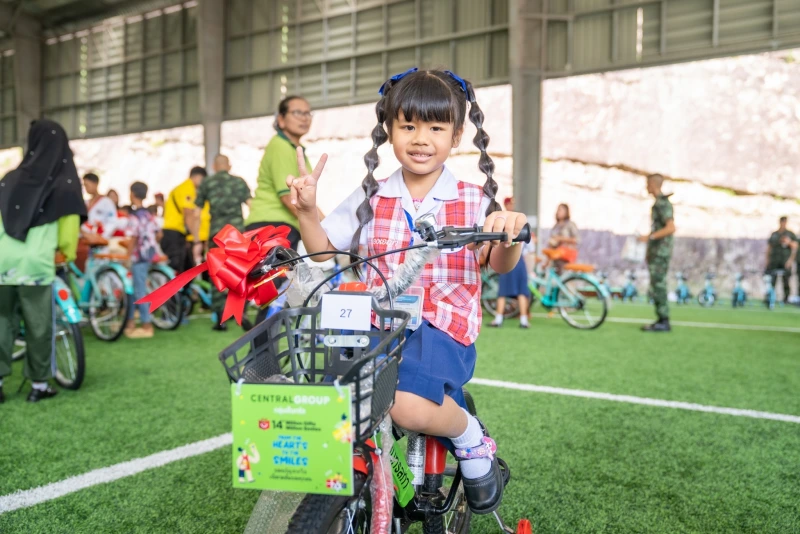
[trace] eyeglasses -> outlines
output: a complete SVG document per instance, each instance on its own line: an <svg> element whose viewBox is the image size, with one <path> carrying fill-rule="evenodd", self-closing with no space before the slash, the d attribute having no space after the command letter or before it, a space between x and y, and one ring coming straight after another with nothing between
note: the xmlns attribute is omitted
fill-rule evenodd
<svg viewBox="0 0 800 534"><path fill-rule="evenodd" d="M301 118L305 118L309 119L313 117L313 113L310 111L291 110L293 111L287 112L296 118L300 119Z"/></svg>

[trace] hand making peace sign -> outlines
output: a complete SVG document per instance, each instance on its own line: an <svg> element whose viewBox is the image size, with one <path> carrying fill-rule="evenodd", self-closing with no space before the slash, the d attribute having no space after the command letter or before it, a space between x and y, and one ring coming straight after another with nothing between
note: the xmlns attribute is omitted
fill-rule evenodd
<svg viewBox="0 0 800 534"><path fill-rule="evenodd" d="M287 176L286 183L290 189L291 203L301 212L313 212L317 210L316 203L316 187L319 179L328 157L327 154L323 154L313 171L309 175L305 162L304 152L302 147L297 147L297 158L300 177L295 177L291 175Z"/></svg>

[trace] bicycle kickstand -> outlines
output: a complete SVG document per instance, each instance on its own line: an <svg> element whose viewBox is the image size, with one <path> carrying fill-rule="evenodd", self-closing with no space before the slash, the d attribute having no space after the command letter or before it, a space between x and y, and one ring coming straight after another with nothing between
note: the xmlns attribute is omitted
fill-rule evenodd
<svg viewBox="0 0 800 534"><path fill-rule="evenodd" d="M506 525L505 524L500 517L497 511L496 510L493 514L502 532L509 534L514 534L517 532Z"/></svg>

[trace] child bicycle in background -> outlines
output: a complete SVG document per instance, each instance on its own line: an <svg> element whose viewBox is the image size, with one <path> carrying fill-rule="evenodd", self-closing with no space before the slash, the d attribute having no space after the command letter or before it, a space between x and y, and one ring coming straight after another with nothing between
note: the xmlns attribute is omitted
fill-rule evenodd
<svg viewBox="0 0 800 534"><path fill-rule="evenodd" d="M303 242L310 254L336 249L370 256L420 242L413 221L426 214L434 215L437 226L482 227L484 231L508 233L508 243L492 242L488 262L497 273L510 272L520 259L521 247L511 244L527 222L524 214L500 211L495 198L497 185L493 178L494 165L486 151L489 139L482 126L484 117L476 102L472 84L449 71L419 71L415 68L389 78L379 91L381 97L376 106L378 123L372 132L373 146L365 156L368 172L360 187L320 223L315 190L327 158L325 154L311 174L307 172L302 152L298 148L298 162L302 177L287 177L293 203L297 208ZM415 285L424 296L419 326L406 337L392 418L402 428L451 440L461 467L465 496L470 509L479 515L495 512L502 499L504 480L495 454L497 446L481 422L468 412L462 388L473 375L477 356L474 344L481 325L480 293L481 279L475 244L441 255L426 266ZM480 151L479 168L487 176L483 188L458 180L445 165L451 150L460 145L467 116L478 130L473 142ZM377 181L373 173L378 164L377 148L389 140L401 165L387 180ZM404 261L404 252L375 259L376 267L390 278ZM367 284L372 287L382 284L376 273L365 272ZM321 255L314 258L321 261L331 256Z"/></svg>

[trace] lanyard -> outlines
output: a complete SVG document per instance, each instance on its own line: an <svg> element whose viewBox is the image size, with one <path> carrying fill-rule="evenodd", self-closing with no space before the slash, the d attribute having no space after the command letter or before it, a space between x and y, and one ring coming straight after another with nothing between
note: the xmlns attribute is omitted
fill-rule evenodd
<svg viewBox="0 0 800 534"><path fill-rule="evenodd" d="M415 228L412 216L410 214L407 210L403 209L408 227L411 235L411 241L409 245L411 247L414 243L414 238Z"/></svg>

